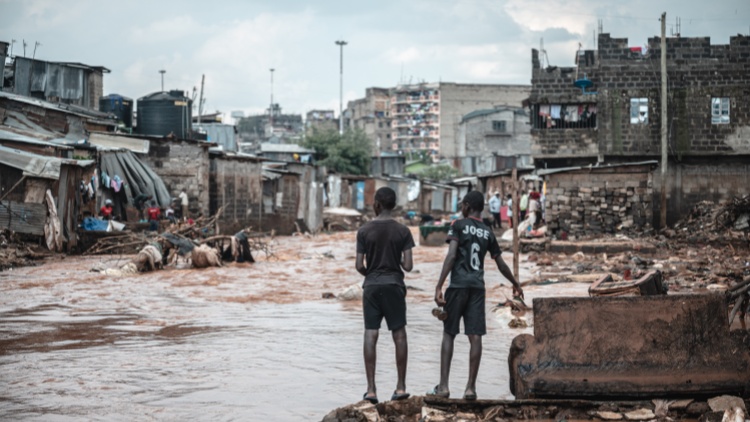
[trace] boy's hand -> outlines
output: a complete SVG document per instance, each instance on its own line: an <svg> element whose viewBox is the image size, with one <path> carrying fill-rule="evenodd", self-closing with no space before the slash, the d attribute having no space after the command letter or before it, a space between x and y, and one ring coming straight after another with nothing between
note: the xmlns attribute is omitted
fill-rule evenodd
<svg viewBox="0 0 750 422"><path fill-rule="evenodd" d="M524 294L522 289L519 284L518 286L513 286L513 295L516 296L521 297L519 298L524 299Z"/></svg>
<svg viewBox="0 0 750 422"><path fill-rule="evenodd" d="M435 299L434 297L435 303L439 306L444 306L446 303L445 298L444 300L442 289L438 289L435 293Z"/></svg>

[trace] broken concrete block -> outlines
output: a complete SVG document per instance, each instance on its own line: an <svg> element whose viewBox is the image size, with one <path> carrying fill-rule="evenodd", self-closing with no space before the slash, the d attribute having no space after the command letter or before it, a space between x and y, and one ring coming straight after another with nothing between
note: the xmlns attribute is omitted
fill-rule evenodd
<svg viewBox="0 0 750 422"><path fill-rule="evenodd" d="M619 420L623 419L623 415L619 413L608 411L598 411L595 416L603 420Z"/></svg>
<svg viewBox="0 0 750 422"><path fill-rule="evenodd" d="M736 348L730 336L724 296L711 294L618 297L566 298L534 298L534 335L522 334L513 339L509 356L510 389L517 399L538 398L629 397L636 398L699 394L706 391L725 392L748 391L747 375L750 371L750 351Z"/></svg>
<svg viewBox="0 0 750 422"><path fill-rule="evenodd" d="M741 408L742 410L746 410L745 404L743 399L739 397L726 395L715 397L708 400L708 404L711 410L716 412L721 411L725 411L732 408L737 407Z"/></svg>
<svg viewBox="0 0 750 422"><path fill-rule="evenodd" d="M642 421L655 419L656 415L649 409L642 408L640 409L625 413L624 415L627 420L634 421Z"/></svg>

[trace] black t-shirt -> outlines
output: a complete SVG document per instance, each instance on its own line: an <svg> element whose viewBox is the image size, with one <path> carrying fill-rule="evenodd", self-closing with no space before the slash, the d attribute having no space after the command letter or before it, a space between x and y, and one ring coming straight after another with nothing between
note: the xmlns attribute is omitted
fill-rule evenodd
<svg viewBox="0 0 750 422"><path fill-rule="evenodd" d="M402 253L416 246L411 233L407 227L394 220L376 220L367 223L357 231L357 252L365 255L366 276L363 287L376 284L396 284L404 286L404 275L401 265Z"/></svg>
<svg viewBox="0 0 750 422"><path fill-rule="evenodd" d="M501 253L499 245L495 236L491 229L479 220L470 217L454 221L448 233L447 242L455 240L458 244L457 257L451 272L449 288L485 288L484 279L484 261L487 251L494 260Z"/></svg>

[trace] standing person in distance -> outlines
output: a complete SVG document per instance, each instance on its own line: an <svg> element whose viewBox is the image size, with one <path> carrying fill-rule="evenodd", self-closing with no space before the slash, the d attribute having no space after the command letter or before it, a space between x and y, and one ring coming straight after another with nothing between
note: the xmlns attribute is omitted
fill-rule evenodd
<svg viewBox="0 0 750 422"><path fill-rule="evenodd" d="M376 192L373 207L377 217L358 229L357 238L356 270L365 277L363 288L363 312L365 328L363 353L368 387L363 399L375 404L378 402L375 379L376 357L376 349L381 323L384 317L391 332L395 347L398 381L391 400L401 400L410 397L406 391L405 380L408 354L406 328L406 288L404 282L404 271L409 272L413 269L412 249L415 245L411 232L407 227L393 219L391 213L396 204L396 194L391 188L383 187Z"/></svg>
<svg viewBox="0 0 750 422"><path fill-rule="evenodd" d="M455 337L459 333L461 318L464 323L464 331L470 342L469 374L463 398L468 401L477 399L476 381L482 353L482 336L486 334L484 263L485 255L489 252L502 275L512 283L514 295L523 298L523 292L520 285L501 257L501 251L493 231L480 221L479 217L484 206L482 193L473 190L465 196L461 203L463 219L455 221L448 234L449 249L435 291L435 301L438 306L443 306L448 317L443 321L444 327L441 350L441 360L440 383L428 394L446 398L450 396L449 387L449 377ZM449 273L451 277L449 286L444 294L442 288Z"/></svg>
<svg viewBox="0 0 750 422"><path fill-rule="evenodd" d="M494 195L489 201L489 211L492 216L494 220L491 228L502 228L500 214L502 203L499 192L495 191Z"/></svg>

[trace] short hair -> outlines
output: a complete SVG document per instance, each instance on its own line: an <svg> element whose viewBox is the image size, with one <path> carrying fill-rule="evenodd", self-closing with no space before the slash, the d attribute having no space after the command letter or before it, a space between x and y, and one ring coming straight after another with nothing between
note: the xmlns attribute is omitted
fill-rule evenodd
<svg viewBox="0 0 750 422"><path fill-rule="evenodd" d="M484 208L484 195L477 191L472 191L465 195L462 202L467 204L472 210L481 212Z"/></svg>
<svg viewBox="0 0 750 422"><path fill-rule="evenodd" d="M382 187L376 191L375 195L374 200L380 203L383 208L387 210L391 210L395 208L396 202L396 194L394 190L388 187Z"/></svg>

